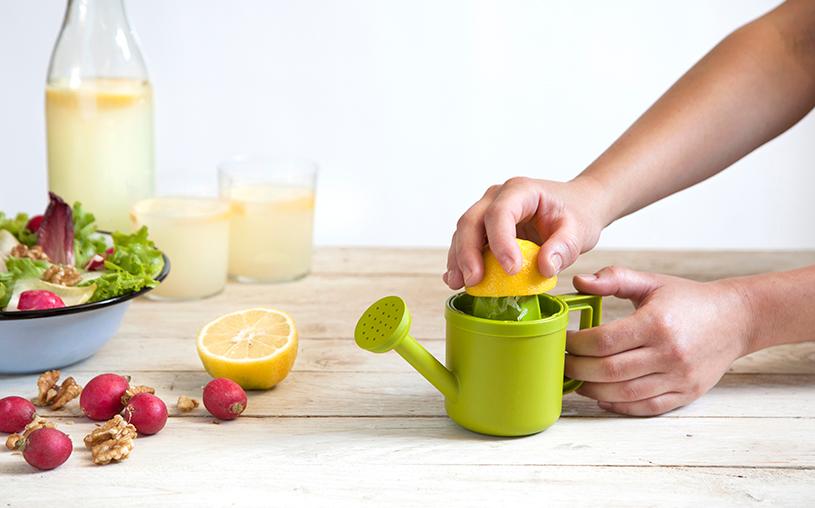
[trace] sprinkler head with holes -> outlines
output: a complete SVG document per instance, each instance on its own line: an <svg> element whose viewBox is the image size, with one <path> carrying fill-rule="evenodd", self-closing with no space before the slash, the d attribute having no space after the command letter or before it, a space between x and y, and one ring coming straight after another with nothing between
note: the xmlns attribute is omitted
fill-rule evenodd
<svg viewBox="0 0 815 508"><path fill-rule="evenodd" d="M360 348L376 353L384 353L393 349L409 363L446 397L455 399L457 392L457 380L453 374L414 339L410 334L411 317L404 300L396 296L387 296L373 303L362 315L358 321L355 330L355 341Z"/></svg>
<svg viewBox="0 0 815 508"><path fill-rule="evenodd" d="M359 347L375 353L384 353L398 346L408 334L411 322L411 316L404 301L396 296L389 296L381 299L370 306L358 321L355 331L355 340Z"/></svg>

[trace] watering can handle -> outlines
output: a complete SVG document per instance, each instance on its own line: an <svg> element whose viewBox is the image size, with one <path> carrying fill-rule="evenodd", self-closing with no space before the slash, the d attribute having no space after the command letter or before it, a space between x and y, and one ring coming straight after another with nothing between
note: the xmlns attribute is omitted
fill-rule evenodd
<svg viewBox="0 0 815 508"><path fill-rule="evenodd" d="M576 293L572 294L559 295L560 297L567 305L569 311L580 311L580 322L579 329L584 329L594 327L600 324L602 316L602 297L594 295ZM563 391L564 395L574 391L582 385L583 381L568 378L564 376Z"/></svg>

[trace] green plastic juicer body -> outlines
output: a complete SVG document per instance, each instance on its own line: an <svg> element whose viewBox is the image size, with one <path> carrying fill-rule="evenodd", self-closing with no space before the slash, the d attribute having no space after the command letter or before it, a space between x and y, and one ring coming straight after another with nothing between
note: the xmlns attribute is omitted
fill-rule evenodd
<svg viewBox="0 0 815 508"><path fill-rule="evenodd" d="M560 418L562 395L578 388L581 382L564 378L565 341L569 310L581 310L581 328L596 326L601 320L601 297L586 295L538 295L541 318L527 321L499 321L475 317L464 311L472 309L473 298L461 292L448 299L445 308L446 330L446 368L409 334L411 318L404 301L396 296L385 297L372 304L361 317L355 329L355 340L360 347L373 352L382 353L394 349L444 395L447 414L461 426L479 433L501 436L517 436L533 434L544 430Z"/></svg>

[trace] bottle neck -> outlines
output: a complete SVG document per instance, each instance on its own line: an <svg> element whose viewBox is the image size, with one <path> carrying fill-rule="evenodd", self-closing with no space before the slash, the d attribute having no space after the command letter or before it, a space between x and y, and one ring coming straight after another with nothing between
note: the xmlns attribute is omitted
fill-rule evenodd
<svg viewBox="0 0 815 508"><path fill-rule="evenodd" d="M96 27L103 30L120 29L130 31L123 0L68 0L63 26L63 30L70 25L78 25L86 27Z"/></svg>
<svg viewBox="0 0 815 508"><path fill-rule="evenodd" d="M135 37L129 25L123 0L68 0L63 24L52 55L48 78L49 82L68 77L75 81L78 76L82 78L97 77L122 77L147 79L147 74L143 59Z"/></svg>

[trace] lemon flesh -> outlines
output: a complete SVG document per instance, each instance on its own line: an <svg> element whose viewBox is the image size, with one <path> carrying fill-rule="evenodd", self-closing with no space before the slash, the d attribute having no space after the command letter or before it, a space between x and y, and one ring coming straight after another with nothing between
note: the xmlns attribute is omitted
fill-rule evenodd
<svg viewBox="0 0 815 508"><path fill-rule="evenodd" d="M224 315L206 325L199 334L197 344L199 356L207 372L215 378L225 377L236 382L245 389L268 389L276 385L289 374L296 358L298 346L298 334L293 321L286 313L271 309L255 308Z"/></svg>

